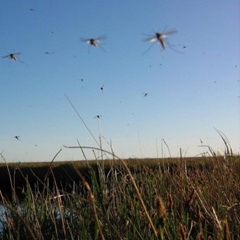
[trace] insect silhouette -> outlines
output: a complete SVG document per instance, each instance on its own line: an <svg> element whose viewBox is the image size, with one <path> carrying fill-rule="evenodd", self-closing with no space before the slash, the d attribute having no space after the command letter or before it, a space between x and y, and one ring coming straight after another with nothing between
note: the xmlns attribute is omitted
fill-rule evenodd
<svg viewBox="0 0 240 240"><path fill-rule="evenodd" d="M155 35L147 39L145 39L145 41L150 42L152 43L150 47L142 54L144 54L149 51L151 47L152 47L154 43L158 41L160 44L163 50L167 49L166 48L166 38L167 38L171 35L175 34L178 31L174 30L173 31L165 32L167 33L162 33L156 32Z"/></svg>
<svg viewBox="0 0 240 240"><path fill-rule="evenodd" d="M148 94L149 93L143 93L143 94L145 98Z"/></svg>
<svg viewBox="0 0 240 240"><path fill-rule="evenodd" d="M96 48L99 47L105 52L107 51L101 46L102 41L106 39L108 37L104 36L100 36L102 37L99 37L95 39L94 38L86 39L82 38L81 40L86 43L87 43L92 46Z"/></svg>
<svg viewBox="0 0 240 240"><path fill-rule="evenodd" d="M16 136L13 138L17 138L15 139L20 140L20 136Z"/></svg>
<svg viewBox="0 0 240 240"><path fill-rule="evenodd" d="M53 54L53 52L50 52L46 51L45 54L48 55Z"/></svg>
<svg viewBox="0 0 240 240"><path fill-rule="evenodd" d="M1 57L4 58L9 58L14 61L18 61L18 59L21 63L22 62L18 57L18 55L22 54L20 53L11 53L11 54Z"/></svg>
<svg viewBox="0 0 240 240"><path fill-rule="evenodd" d="M101 119L102 115L97 115L93 118L96 118Z"/></svg>
<svg viewBox="0 0 240 240"><path fill-rule="evenodd" d="M104 85L99 89L102 91L104 90Z"/></svg>

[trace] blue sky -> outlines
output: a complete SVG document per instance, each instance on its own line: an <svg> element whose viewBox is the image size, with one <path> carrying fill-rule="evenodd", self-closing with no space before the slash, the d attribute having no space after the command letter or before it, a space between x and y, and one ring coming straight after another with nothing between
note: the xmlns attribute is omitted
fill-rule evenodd
<svg viewBox="0 0 240 240"><path fill-rule="evenodd" d="M0 4L1 37L0 42L0 56L21 52L19 61L15 62L8 58L0 58L0 81L1 85L0 104L0 151L7 161L51 161L54 155L62 148L62 152L58 155L57 160L72 160L83 159L81 151L63 148L62 145L73 146L78 145L77 140L84 146L98 147L96 143L64 95L68 97L94 136L98 140L101 132L103 148L110 150L110 141L117 155L124 158L133 157L154 157L169 156L167 144L172 156L179 156L180 147L184 156L195 156L208 150L199 146L203 143L222 153L224 149L224 145L215 128L224 133L229 140L235 153L239 153L240 135L240 56L240 8L238 0L168 1L164 0L136 1L80 1L76 0L66 1L3 0ZM158 32L166 31L177 30L176 34L169 36L165 52L157 41L145 54L143 54L152 44L144 40ZM80 40L108 36L101 43L101 47L95 48ZM89 159L94 159L93 151L85 151ZM101 114L101 120L94 117ZM13 137L20 136L20 141ZM149 93L145 98L143 93Z"/></svg>

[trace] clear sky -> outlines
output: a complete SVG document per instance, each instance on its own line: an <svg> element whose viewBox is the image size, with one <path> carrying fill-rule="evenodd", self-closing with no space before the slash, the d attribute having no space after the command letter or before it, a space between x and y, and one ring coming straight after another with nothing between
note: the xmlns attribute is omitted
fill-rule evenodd
<svg viewBox="0 0 240 240"><path fill-rule="evenodd" d="M81 151L62 148L63 145L72 146L79 145L97 147L97 144L69 102L67 96L97 141L101 132L103 147L109 151L111 142L115 152L121 158L136 157L154 157L169 156L168 145L171 156L179 156L180 147L184 156L195 156L208 150L200 146L201 142L222 153L224 149L224 144L215 128L224 133L229 140L235 153L239 153L240 137L240 13L239 0L203 0L199 1L189 0L149 0L113 1L45 0L1 0L0 5L0 51L1 57L13 53L21 53L17 62L7 58L0 58L0 152L7 161L50 161L61 147L63 151L58 155L57 160L72 160L83 159ZM177 29L177 34L170 35L164 51L158 41L146 52L152 43L143 41L158 32L163 33ZM107 36L96 49L80 39L97 38L101 36ZM89 159L94 159L93 151L85 151ZM18 141L14 136L20 136ZM95 118L99 114L101 118Z"/></svg>

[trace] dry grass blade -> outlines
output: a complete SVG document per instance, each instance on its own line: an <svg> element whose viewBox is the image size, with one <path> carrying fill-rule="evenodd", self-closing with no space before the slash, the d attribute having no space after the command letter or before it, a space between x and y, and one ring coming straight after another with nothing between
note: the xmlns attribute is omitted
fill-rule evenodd
<svg viewBox="0 0 240 240"><path fill-rule="evenodd" d="M214 219L217 226L220 230L222 230L221 221L219 220L215 210L212 206L212 211L213 219Z"/></svg>
<svg viewBox="0 0 240 240"><path fill-rule="evenodd" d="M215 127L215 129L220 136L223 141L226 148L225 153L226 156L233 156L233 152L230 144L229 141L225 135L219 130L218 131Z"/></svg>
<svg viewBox="0 0 240 240"><path fill-rule="evenodd" d="M60 196L59 198L60 194L57 184L56 179L52 170L52 167L51 169L50 167L51 171L55 185L57 195L58 207L60 213L63 230L65 238L67 234L66 233L65 223L64 219L63 206L61 197Z"/></svg>
<svg viewBox="0 0 240 240"><path fill-rule="evenodd" d="M50 163L48 171L45 176L44 179L44 183L48 177L49 173L51 172L52 168L51 168L54 161L59 154L62 150L61 148L55 155Z"/></svg>
<svg viewBox="0 0 240 240"><path fill-rule="evenodd" d="M91 131L88 127L84 120L83 119L80 115L75 107L71 101L65 93L65 96L72 107L81 121L84 125L87 130L90 134L91 136L99 147L99 144L95 137L94 136Z"/></svg>

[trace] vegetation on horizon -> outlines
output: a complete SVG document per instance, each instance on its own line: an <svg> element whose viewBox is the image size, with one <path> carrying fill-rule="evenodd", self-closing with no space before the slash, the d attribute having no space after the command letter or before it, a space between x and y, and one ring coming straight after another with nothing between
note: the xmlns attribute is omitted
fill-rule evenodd
<svg viewBox="0 0 240 240"><path fill-rule="evenodd" d="M24 177L27 184L26 189L21 189L25 197L21 203L16 194L14 179L11 180L13 199L9 201L0 191L0 199L5 209L1 216L2 230L0 234L0 239L183 239L240 239L240 218L239 214L240 208L240 159L227 154L225 158L214 156L210 158L203 157L199 159L197 164L185 162L184 158L175 163L160 160L154 165L149 164L145 161L134 166L130 165L128 161L118 160L118 164L114 161L106 167L103 161L97 161L95 166L88 164L88 175L82 173L73 162L71 168L78 176L78 181L72 181L70 192L65 190L65 186L59 187L51 165L47 177L39 180L44 187L41 191L37 183L33 189L26 175ZM49 188L49 179L51 175L56 183L53 188Z"/></svg>

